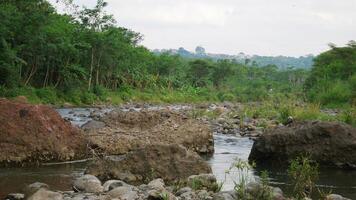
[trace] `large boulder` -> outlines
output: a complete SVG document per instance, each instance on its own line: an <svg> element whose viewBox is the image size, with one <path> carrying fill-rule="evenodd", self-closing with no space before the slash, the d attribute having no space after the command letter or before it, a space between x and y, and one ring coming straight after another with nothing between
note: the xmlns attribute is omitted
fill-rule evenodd
<svg viewBox="0 0 356 200"><path fill-rule="evenodd" d="M182 145L188 149L203 154L209 154L213 153L214 149L213 133L209 125L195 119L187 117L185 114L167 110L158 110L154 111L144 110L138 112L136 111L126 111L114 110L94 122L90 122L83 126L87 134L90 141L95 147L96 152L111 155L124 154L130 151L152 144L178 144Z"/></svg>
<svg viewBox="0 0 356 200"><path fill-rule="evenodd" d="M108 159L98 161L89 166L86 173L94 175L103 180L118 179L128 183L137 185L143 183L147 183L156 178L162 178L167 184L181 179L185 179L194 174L211 173L211 168L199 155L194 152L188 151L183 147L178 145L150 145L143 148L139 149L117 158L106 158Z"/></svg>
<svg viewBox="0 0 356 200"><path fill-rule="evenodd" d="M86 147L85 139L79 129L72 127L70 123L63 120L59 114L53 109L47 106L41 105L32 105L25 103L12 101L0 98L0 165L15 164L23 164L23 162L32 162L61 161L66 161L84 156Z"/></svg>
<svg viewBox="0 0 356 200"><path fill-rule="evenodd" d="M327 165L356 168L356 129L353 127L345 124L333 122L299 122L286 127L280 127L268 130L259 138L255 141L248 159L259 163L276 163L274 164L284 163L301 155L309 155L311 159L318 162L323 165Z"/></svg>

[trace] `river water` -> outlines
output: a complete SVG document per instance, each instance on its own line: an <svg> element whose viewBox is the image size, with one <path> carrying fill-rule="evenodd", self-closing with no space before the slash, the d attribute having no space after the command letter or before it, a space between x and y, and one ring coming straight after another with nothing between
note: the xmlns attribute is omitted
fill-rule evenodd
<svg viewBox="0 0 356 200"><path fill-rule="evenodd" d="M3 199L6 194L15 192L19 192L27 185L37 181L47 183L54 190L70 190L73 180L77 177L81 176L84 172L88 162L80 163L34 167L18 168L0 168L0 199ZM232 181L236 180L234 173L226 174L226 170L230 168L235 159L247 160L253 144L253 140L245 137L240 137L216 133L214 136L214 143L215 152L213 156L206 160L211 165L213 172L216 176L219 182L224 182L223 189L228 190L233 189L234 185ZM337 193L352 199L356 199L356 170L345 170L330 168L322 168L320 171L320 177L317 185L323 190L328 191L332 190L333 193ZM245 173L252 179L258 179L259 173L263 170L268 170L270 177L270 181L272 185L277 186L288 192L288 183L286 169L284 168L261 167L249 170ZM78 108L80 109L59 109L58 111L62 117L66 117L70 119L75 126L80 126L90 120L89 114L93 109ZM110 111L110 109L106 109L101 111L104 113ZM161 109L159 107L154 109Z"/></svg>

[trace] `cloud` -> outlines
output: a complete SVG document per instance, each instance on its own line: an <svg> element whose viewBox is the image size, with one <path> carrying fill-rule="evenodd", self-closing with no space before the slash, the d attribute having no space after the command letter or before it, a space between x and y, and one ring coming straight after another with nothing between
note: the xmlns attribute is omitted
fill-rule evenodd
<svg viewBox="0 0 356 200"><path fill-rule="evenodd" d="M274 55L291 55L298 56L311 53L316 54L327 49L327 43L332 42L342 45L355 38L356 34L356 0L267 0L147 0L106 0L109 4L107 9L109 13L113 13L119 24L137 31L145 35L144 45L152 49L157 48L176 48L183 46L191 50L197 45L203 45L209 52L227 53L234 54L242 51L251 54ZM76 0L80 4L90 6L95 5L96 0Z"/></svg>

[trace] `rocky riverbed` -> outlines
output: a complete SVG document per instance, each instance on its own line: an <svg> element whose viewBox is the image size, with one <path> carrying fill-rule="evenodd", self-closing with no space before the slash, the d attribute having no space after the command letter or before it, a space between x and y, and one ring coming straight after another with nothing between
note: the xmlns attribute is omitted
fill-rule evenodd
<svg viewBox="0 0 356 200"><path fill-rule="evenodd" d="M71 188L73 179L81 177L86 170L88 174L95 172L88 170L88 166L96 166L89 160L99 157L107 157L106 162L119 162L126 156L109 156L113 154L125 154L146 146L158 144L177 144L191 152L209 155L207 159L212 171L200 171L206 173L212 173L217 176L218 182L225 181L223 190L231 190L233 186L232 180L224 179L225 171L231 164L236 157L246 160L250 152L253 142L250 138L255 139L260 137L265 127L274 128L281 128L285 127L273 120L243 118L237 115L232 115L231 111L237 109L241 105L223 105L219 106L213 104L204 106L181 105L158 106L140 105L132 105L113 108L94 108L62 109L58 110L62 117L71 122L76 126L82 126L81 133L86 137L86 143L89 148L90 159L83 163L76 163L72 164L43 166L38 169L30 167L24 168L1 168L0 173L0 187L4 188L0 193L5 194L18 191L23 188L23 184L42 180L50 184L54 191L65 191ZM338 192L350 198L356 198L355 186L352 177L355 171L334 170L327 168L321 170L321 180L319 186ZM154 170L127 172L129 168L114 169L109 174L110 169L99 167L96 162L97 175L103 183L109 179L124 179L127 184L135 184L132 178L140 181L145 180L144 184L148 184L149 177L156 178L163 176L154 176ZM278 169L267 167L270 172L272 184L280 187L284 190L286 182L285 168ZM197 114L196 109L216 112L218 114L212 118ZM258 175L260 170L267 169L259 167L249 172L253 176ZM72 192L58 192L68 199L71 194L80 195ZM152 169L152 163L148 162L142 166ZM11 180L12 176L23 180L21 185L17 180ZM171 184L170 179L165 179L166 184ZM111 141L125 141L120 144ZM146 158L150 158L153 154L147 154ZM150 152L158 152L160 151L151 149ZM193 174L200 174L197 169ZM137 157L136 160L142 160L142 157ZM172 166L177 166L181 162L178 162ZM173 168L168 165L163 168ZM118 175L125 175L126 179ZM172 193L176 198L180 196ZM28 175L33 177L27 180ZM52 175L53 178L44 178ZM145 177L138 174L146 174ZM100 195L107 195L107 192ZM210 193L212 198L214 193ZM168 172L174 174L177 172ZM144 167L136 167L140 169Z"/></svg>

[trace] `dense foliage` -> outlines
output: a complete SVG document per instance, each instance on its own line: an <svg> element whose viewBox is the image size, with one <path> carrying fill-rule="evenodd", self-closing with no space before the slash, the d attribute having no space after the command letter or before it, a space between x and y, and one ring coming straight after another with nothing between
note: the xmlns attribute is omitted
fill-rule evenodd
<svg viewBox="0 0 356 200"><path fill-rule="evenodd" d="M55 103L59 99L76 103L91 103L98 99L105 100L108 93L113 92L123 101L134 99L134 94L139 95L139 100L149 100L156 97L148 94L157 92L164 95L158 101L172 101L173 97L182 102L185 97L196 97L196 100L261 100L273 93L284 92L289 92L297 87L301 88L306 72L301 70L288 70L280 71L274 66L259 67L255 65L246 66L232 60L222 60L214 61L206 59L192 60L164 53L157 56L139 44L142 38L140 34L125 28L119 27L111 15L107 14L104 9L107 5L104 1L99 0L94 8L78 8L66 0L67 5L77 9L69 14L60 14L45 0L21 0L17 1L3 0L0 4L0 17L1 21L0 38L0 88L2 96L13 97L19 95L25 95L34 101L38 100L47 103ZM175 94L170 98L164 97L171 94Z"/></svg>
<svg viewBox="0 0 356 200"><path fill-rule="evenodd" d="M187 58L169 53L155 53L140 45L142 35L126 28L118 26L112 15L106 14L105 9L107 3L102 0L98 0L96 6L92 8L80 8L68 0L62 0L70 11L65 14L59 14L47 0L1 0L0 8L0 96L11 97L22 95L27 96L30 101L55 104L69 102L76 104L91 104L97 102L119 103L127 101L182 102L209 101L259 101L263 100L290 97L303 99L303 86L309 74L308 71L297 66L281 69L274 65L260 65L247 59L243 62L233 59L210 59L203 56L198 59ZM355 46L353 42L347 48L335 48L317 57L314 67L305 87L309 98L327 104L333 102L350 103L350 97L354 98L355 85ZM197 54L204 55L206 51L201 47L197 49Z"/></svg>
<svg viewBox="0 0 356 200"><path fill-rule="evenodd" d="M354 104L356 104L356 44L354 41L350 41L346 47L336 47L330 44L331 50L328 51L321 54L315 58L313 67L310 76L306 82L305 87L309 100L319 102L324 105Z"/></svg>

